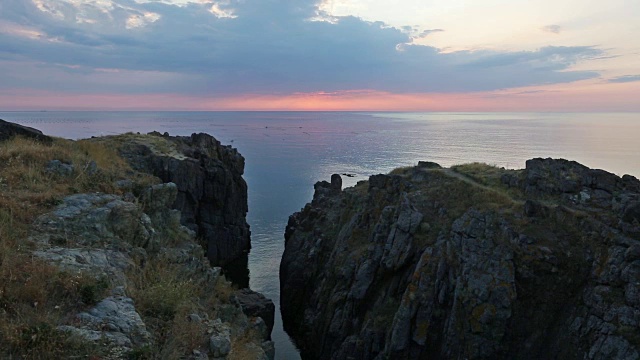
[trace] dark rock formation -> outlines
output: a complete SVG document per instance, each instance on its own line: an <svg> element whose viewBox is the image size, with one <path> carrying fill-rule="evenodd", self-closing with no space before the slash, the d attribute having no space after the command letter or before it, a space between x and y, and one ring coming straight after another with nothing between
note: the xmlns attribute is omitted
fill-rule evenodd
<svg viewBox="0 0 640 360"><path fill-rule="evenodd" d="M36 129L5 121L0 119L0 141L8 140L16 136L20 136L28 138L34 139L47 144L52 142L52 138L43 134L42 132Z"/></svg>
<svg viewBox="0 0 640 360"><path fill-rule="evenodd" d="M235 292L234 297L239 303L244 313L250 317L259 317L264 320L269 334L271 334L274 325L275 307L274 303L263 295L247 288L241 289Z"/></svg>
<svg viewBox="0 0 640 360"><path fill-rule="evenodd" d="M232 147L223 145L210 135L202 133L184 137L172 137L155 133L140 137L124 135L116 138L115 142L119 145L120 154L137 170L153 174L166 182L174 182L178 188L178 195L173 207L180 211L182 224L195 231L205 242L208 257L213 265L224 265L234 260L250 249L250 230L246 222L247 204L247 187L242 175L244 171L244 158Z"/></svg>
<svg viewBox="0 0 640 360"><path fill-rule="evenodd" d="M640 223L639 219L640 181L629 175L621 177L565 160L532 159L523 171L491 169L483 180L476 172L473 177L431 165L395 171L393 175L377 175L353 187L338 192L325 182L317 183L313 201L290 218L285 234L286 245L280 269L281 305L285 329L294 337L305 359L640 359Z"/></svg>
<svg viewBox="0 0 640 360"><path fill-rule="evenodd" d="M220 282L226 283L219 267L211 267L204 255L202 247L195 243L193 233L180 224L180 212L170 208L179 192L173 183L155 184L144 191L139 201L129 202L121 196L108 194L77 194L66 197L54 210L38 217L32 228L30 239L36 248L32 255L73 274L83 274L105 279L112 288L111 295L103 299L91 308L70 317L57 329L116 354L113 358L121 359L136 349L154 346L154 340L133 301L127 294L127 286L132 281L130 277L143 269L147 261L153 256L161 258L163 263L180 265L180 275L190 282L207 289L216 289ZM270 340L270 330L264 320L273 322L273 304L262 296L245 290L246 298L256 308L271 305L271 312L257 310L248 315L242 301L231 301L216 305L220 318L209 320L206 315L190 314L189 321L199 323L210 340L205 344L197 344L195 350L205 358L208 354L214 358L226 359L235 341L248 349L249 359L273 359L273 344ZM264 314L267 319L258 318Z"/></svg>

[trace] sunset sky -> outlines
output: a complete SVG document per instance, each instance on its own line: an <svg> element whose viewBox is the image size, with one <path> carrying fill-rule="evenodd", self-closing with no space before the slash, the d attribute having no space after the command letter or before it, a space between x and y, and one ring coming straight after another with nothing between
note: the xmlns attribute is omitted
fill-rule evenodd
<svg viewBox="0 0 640 360"><path fill-rule="evenodd" d="M640 0L323 0L220 0L0 0L0 110L377 110L438 111L640 111Z"/></svg>

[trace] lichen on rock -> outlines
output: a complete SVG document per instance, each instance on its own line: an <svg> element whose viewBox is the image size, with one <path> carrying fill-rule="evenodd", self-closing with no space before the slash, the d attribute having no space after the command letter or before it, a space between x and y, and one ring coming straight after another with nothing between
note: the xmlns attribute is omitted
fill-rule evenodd
<svg viewBox="0 0 640 360"><path fill-rule="evenodd" d="M629 175L621 177L565 160L532 159L524 170L504 170L476 163L446 169L426 161L413 168L398 169L388 175L376 175L348 190L331 191L328 182L317 183L313 201L290 217L285 234L285 249L280 270L282 311L285 328L296 341L305 359L448 359L452 358L485 359L535 358L592 359L639 359L640 353L638 330L640 323L640 270L640 224L635 215L640 192L640 181Z"/></svg>
<svg viewBox="0 0 640 360"><path fill-rule="evenodd" d="M154 132L147 135L126 134L93 139L94 141L108 144L117 148L121 156L136 170L148 173L158 177L164 182L176 183L178 192L172 207L181 212L181 222L203 239L207 248L207 256L214 266L222 266L245 254L250 248L250 231L246 221L247 205L247 186L242 176L244 172L244 159L238 151L230 146L224 146L212 136L202 133L185 136L171 136Z"/></svg>
<svg viewBox="0 0 640 360"><path fill-rule="evenodd" d="M185 195L179 185L133 169L112 150L117 137L75 141L46 137L36 130L0 123L0 143L0 156L7 165L0 169L0 331L0 358L88 358L117 359L140 358L239 359L272 359L274 355L270 336L273 314L273 303L247 289L242 291L265 309L252 313L245 309L252 301L241 303L233 295L236 290L222 275L221 268L212 266L196 236L196 231L184 225L180 210L175 208L176 199ZM154 150L179 160L194 161L193 156L203 158L217 144L209 135L195 136L193 145L204 152L199 155L184 149L178 152L176 144L162 149L164 139L149 135L135 135L136 140L153 144ZM219 329L228 329L227 347L211 349L211 337ZM234 161L216 163L221 174L242 174L230 167L242 157L238 154ZM215 211L224 211L224 202L244 198L224 195L227 188L221 187ZM215 187L204 177L199 179L203 188ZM200 208L199 216L206 217L207 208ZM243 205L230 205L246 209L246 187ZM142 162L151 161L142 155L137 159ZM206 165L200 171L210 171ZM268 324L258 316L265 316Z"/></svg>

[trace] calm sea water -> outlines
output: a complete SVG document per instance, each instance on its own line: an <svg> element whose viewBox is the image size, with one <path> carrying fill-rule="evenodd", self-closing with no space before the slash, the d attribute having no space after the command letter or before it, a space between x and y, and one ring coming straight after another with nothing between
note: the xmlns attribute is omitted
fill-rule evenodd
<svg viewBox="0 0 640 360"><path fill-rule="evenodd" d="M414 165L420 160L434 161L444 166L477 161L510 168L523 168L527 159L535 157L560 157L578 161L590 167L601 168L620 175L630 174L640 178L640 113L601 113L597 114L559 113L362 113L340 112L43 112L0 112L0 118L37 128L48 134L72 139L129 132L166 131L173 135L188 135L194 132L208 132L224 143L235 146L246 158L245 178L249 188L249 208L248 221L251 226L253 248L249 256L250 286L279 303L278 269L284 243L283 233L289 215L303 207L312 197L314 182L328 179L334 173L350 173L353 177L342 177L346 187L375 174L388 172L396 167ZM297 351L282 328L281 319L277 315L273 335L278 359L298 359Z"/></svg>

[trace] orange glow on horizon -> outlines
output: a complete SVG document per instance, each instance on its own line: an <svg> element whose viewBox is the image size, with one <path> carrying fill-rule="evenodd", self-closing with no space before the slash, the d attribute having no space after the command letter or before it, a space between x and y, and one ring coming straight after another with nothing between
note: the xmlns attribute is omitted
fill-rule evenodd
<svg viewBox="0 0 640 360"><path fill-rule="evenodd" d="M224 97L209 98L179 94L144 94L138 95L116 94L72 94L25 90L0 93L0 110L140 110L247 111L488 111L629 111L640 111L640 105L635 94L640 94L640 82L615 84L590 81L578 83L524 88L487 92L465 93L434 93L400 94L369 90L330 92L296 93L285 95L258 95L252 94Z"/></svg>

